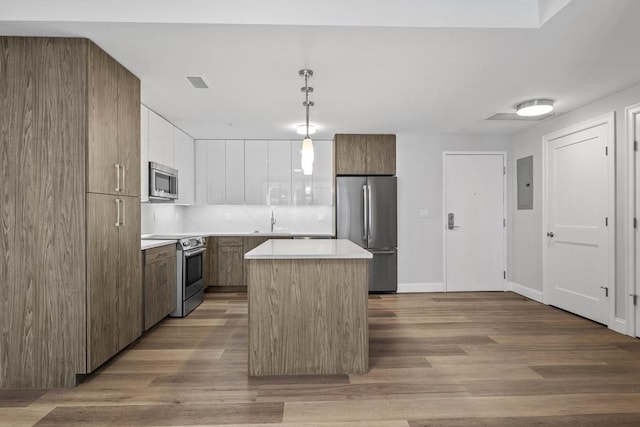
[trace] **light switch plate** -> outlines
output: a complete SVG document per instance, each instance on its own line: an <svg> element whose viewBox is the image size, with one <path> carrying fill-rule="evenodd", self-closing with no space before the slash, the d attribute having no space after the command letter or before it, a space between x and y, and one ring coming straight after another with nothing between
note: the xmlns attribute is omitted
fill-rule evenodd
<svg viewBox="0 0 640 427"><path fill-rule="evenodd" d="M420 209L419 212L419 217L422 218L427 218L429 217L429 213L428 209Z"/></svg>
<svg viewBox="0 0 640 427"><path fill-rule="evenodd" d="M232 217L230 212L229 214L228 211L225 215L225 219L228 221L231 221Z"/></svg>
<svg viewBox="0 0 640 427"><path fill-rule="evenodd" d="M324 214L318 214L317 217L317 221L320 222L325 222L326 220L326 215Z"/></svg>

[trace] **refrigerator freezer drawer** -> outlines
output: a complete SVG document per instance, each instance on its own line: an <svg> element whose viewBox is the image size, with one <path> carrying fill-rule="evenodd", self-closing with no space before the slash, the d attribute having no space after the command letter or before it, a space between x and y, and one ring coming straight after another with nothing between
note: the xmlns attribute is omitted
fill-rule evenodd
<svg viewBox="0 0 640 427"><path fill-rule="evenodd" d="M369 292L397 292L397 250L378 250L368 249L373 255L373 257L370 271L369 286Z"/></svg>

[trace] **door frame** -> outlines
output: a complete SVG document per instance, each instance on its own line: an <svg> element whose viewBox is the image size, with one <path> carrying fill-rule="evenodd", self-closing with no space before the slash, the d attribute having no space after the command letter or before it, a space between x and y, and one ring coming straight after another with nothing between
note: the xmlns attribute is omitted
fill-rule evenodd
<svg viewBox="0 0 640 427"><path fill-rule="evenodd" d="M505 277L503 280L503 291L509 290L507 286L508 281L507 277L507 225L508 221L507 198L507 151L443 151L442 163L443 175L442 209L443 249L443 288L444 292L448 292L447 285L447 209L446 198L447 182L446 157L450 155L501 155L503 160L503 178L502 182L503 194L503 217L506 222L503 228L503 244L502 248L503 268L505 272Z"/></svg>
<svg viewBox="0 0 640 427"><path fill-rule="evenodd" d="M637 276L640 272L637 271L636 262L637 253L636 252L636 240L640 240L640 236L634 226L634 219L638 213L636 207L640 201L636 199L635 195L636 191L636 174L640 173L640 165L636 163L636 157L634 145L635 137L635 116L640 114L640 103L630 106L625 109L626 126L627 156L627 205L625 222L629 233L625 233L626 237L626 247L627 257L626 262L627 266L626 270L627 274L626 294L627 302L625 309L628 314L626 317L628 322L627 329L627 335L633 336L640 335L640 331L635 331L636 319L636 308L633 303L632 295L640 291L635 289L635 284Z"/></svg>
<svg viewBox="0 0 640 427"><path fill-rule="evenodd" d="M542 220L542 251L543 281L542 285L543 303L549 305L550 303L548 256L548 242L544 235L548 229L549 220L548 215L549 172L548 157L550 143L559 138L602 125L608 125L608 132L607 181L608 196L607 207L609 224L607 228L608 256L609 273L608 271L609 304L608 327L619 332L621 328L626 329L625 323L616 322L615 311L616 292L615 269L615 232L616 228L615 205L615 112L611 112L601 116L587 120L553 132L542 137Z"/></svg>

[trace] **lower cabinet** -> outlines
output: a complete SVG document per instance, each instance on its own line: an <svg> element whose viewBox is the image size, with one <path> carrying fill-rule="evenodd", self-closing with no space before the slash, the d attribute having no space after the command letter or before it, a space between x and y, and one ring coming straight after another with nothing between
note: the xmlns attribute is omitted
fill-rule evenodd
<svg viewBox="0 0 640 427"><path fill-rule="evenodd" d="M250 237L243 237L243 262L244 260L244 255L251 250L270 239L270 237ZM244 262L243 286L247 288L248 272L248 263Z"/></svg>
<svg viewBox="0 0 640 427"><path fill-rule="evenodd" d="M176 256L176 250L175 245L168 245L160 247L144 250L144 329L148 330L165 317L176 309L177 297Z"/></svg>
<svg viewBox="0 0 640 427"><path fill-rule="evenodd" d="M220 236L216 237L208 237L207 241L208 261L204 273L206 286L215 286L220 288L229 287L235 287L246 288L247 284L247 265L244 260L244 254L270 239L275 237L259 236ZM279 238L289 238L287 237L276 237Z"/></svg>
<svg viewBox="0 0 640 427"><path fill-rule="evenodd" d="M244 262L243 237L217 237L217 286L226 287L235 287L244 286Z"/></svg>
<svg viewBox="0 0 640 427"><path fill-rule="evenodd" d="M206 237L205 245L206 249L204 260L203 271L203 276L205 285L205 288L211 286L217 286L217 265L218 261L217 258L218 254L217 243L217 237L213 236L208 236L210 237Z"/></svg>
<svg viewBox="0 0 640 427"><path fill-rule="evenodd" d="M87 240L88 290L87 364L88 372L92 371L136 339L142 334L142 282L140 253L140 203L137 197L116 196L101 194L87 193Z"/></svg>

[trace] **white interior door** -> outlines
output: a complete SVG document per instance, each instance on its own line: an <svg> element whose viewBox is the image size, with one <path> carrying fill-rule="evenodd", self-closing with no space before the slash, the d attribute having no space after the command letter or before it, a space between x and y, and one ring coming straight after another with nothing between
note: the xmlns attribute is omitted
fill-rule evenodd
<svg viewBox="0 0 640 427"><path fill-rule="evenodd" d="M608 164L606 153L609 142L609 123L599 125L549 140L547 151L547 201L546 205L547 225L547 275L546 294L548 303L606 325L609 318L609 305L608 296L615 284L609 282L609 229L613 230L612 213L608 212L609 201Z"/></svg>
<svg viewBox="0 0 640 427"><path fill-rule="evenodd" d="M505 244L504 175L505 153L444 153L445 206L445 287L446 291L493 291L504 290L505 279Z"/></svg>
<svg viewBox="0 0 640 427"><path fill-rule="evenodd" d="M637 297L635 308L635 335L640 338L640 236L639 229L637 226L634 230L635 240L635 294ZM640 158L638 150L634 151L635 159L635 217L640 218ZM635 141L640 142L640 113L635 115Z"/></svg>

